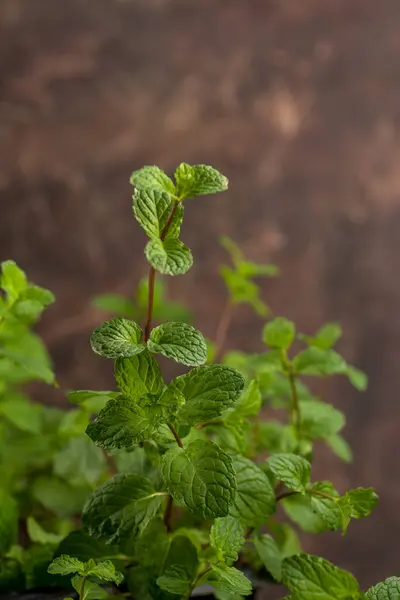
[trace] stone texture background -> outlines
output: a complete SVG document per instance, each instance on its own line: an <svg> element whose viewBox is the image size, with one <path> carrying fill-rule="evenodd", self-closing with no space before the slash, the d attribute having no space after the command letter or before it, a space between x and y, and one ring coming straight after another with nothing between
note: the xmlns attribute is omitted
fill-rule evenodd
<svg viewBox="0 0 400 600"><path fill-rule="evenodd" d="M192 303L199 327L212 336L225 300L216 265L224 256L215 238L226 232L239 242L253 259L278 263L283 275L263 288L273 310L295 319L302 331L312 331L326 320L340 320L346 333L340 348L347 358L370 374L369 392L361 396L340 379L323 386L327 397L348 413L347 436L355 448L356 461L348 468L323 453L318 465L321 475L335 478L339 486L375 485L382 499L373 517L353 524L346 538L333 534L306 540L307 550L320 552L356 573L365 586L400 571L398 557L400 481L399 434L400 260L400 3L394 0L181 0L2 0L0 7L0 259L12 257L26 269L32 279L54 290L59 299L40 327L55 359L59 379L65 388L100 388L110 382L110 374L88 348L87 335L100 317L87 306L95 292L118 290L128 292L144 272L142 249L144 239L131 217L129 173L144 164L158 164L170 172L179 161L213 163L230 177L231 192L214 198L205 198L188 206L183 238L191 241L197 264L189 274L170 283L171 296ZM259 347L258 320L241 310L229 337L229 346L247 349ZM44 401L63 401L41 390Z"/></svg>

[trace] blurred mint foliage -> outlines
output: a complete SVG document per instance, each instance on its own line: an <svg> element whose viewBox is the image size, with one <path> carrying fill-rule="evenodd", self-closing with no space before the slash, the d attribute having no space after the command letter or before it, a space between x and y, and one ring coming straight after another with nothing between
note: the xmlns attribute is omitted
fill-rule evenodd
<svg viewBox="0 0 400 600"><path fill-rule="evenodd" d="M82 390L67 392L72 408L67 412L32 402L23 387L32 380L57 385L44 344L32 329L45 307L53 301L51 292L30 284L22 270L11 261L2 262L0 312L0 593L48 586L65 588L72 599L187 600L198 585L209 583L217 600L238 600L251 594L254 587L247 573L287 587L286 600L359 600L363 598L399 600L399 578L392 577L363 592L354 576L321 558L302 552L299 532L347 531L353 520L368 517L379 499L372 488L337 489L331 481L314 479L313 462L317 441L323 441L342 461L351 461L351 451L343 435L345 414L315 395L308 385L315 377L345 376L359 392L366 388L367 378L334 349L342 334L339 324L326 324L312 336L299 333L294 323L282 316L272 317L257 280L279 274L275 265L251 263L233 241L226 237L221 240L233 263L220 269L229 296L213 341L205 339L185 307L167 300L159 275L182 275L192 267L195 257L180 237L185 205L202 195L226 191L229 180L211 166L180 164L173 180L156 166L143 167L132 174L134 216L149 239L144 252L150 268L147 280L140 282L133 299L113 293L96 297L93 304L113 317L96 328L91 337L92 351L114 363L115 390ZM264 321L259 332L266 349L256 354L223 350L236 304L247 303ZM161 355L182 365L182 374L165 382L157 357ZM286 515L282 522L279 504Z"/></svg>

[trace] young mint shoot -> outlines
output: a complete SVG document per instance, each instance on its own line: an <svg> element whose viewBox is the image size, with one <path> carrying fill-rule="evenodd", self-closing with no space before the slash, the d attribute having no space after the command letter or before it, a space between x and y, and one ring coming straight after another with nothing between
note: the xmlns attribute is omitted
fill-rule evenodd
<svg viewBox="0 0 400 600"><path fill-rule="evenodd" d="M399 600L400 580L394 576L365 591L351 574L318 557L302 552L298 532L346 531L353 521L368 516L379 500L373 488L337 489L332 482L315 478L313 463L317 440L324 442L339 459L350 462L352 453L344 437L345 418L342 412L315 395L307 385L313 378L344 375L357 390L366 389L366 376L346 361L334 348L342 333L338 324L329 322L313 335L299 333L291 320L273 314L262 298L259 278L277 276L276 266L253 262L226 236L220 240L233 262L220 270L229 295L213 340L207 340L192 322L190 311L166 299L161 277L184 275L193 265L196 257L180 235L185 212L204 195L226 191L229 180L212 166L180 164L172 178L156 166L143 167L132 174L133 215L148 239L144 251L148 266L147 281L141 280L133 298L117 293L98 296L94 304L111 317L93 331L90 342L95 354L114 363L115 389L106 391L80 390L67 393L74 408L67 412L33 403L22 388L30 380L56 383L45 347L32 328L53 297L49 291L29 283L25 274L12 260L2 263L0 286L0 593L42 587L59 587L78 600L121 598L136 600L188 600L197 586L208 584L217 600L237 600L252 594L254 581L263 577L288 589L286 600ZM265 348L260 353L225 352L229 328L237 304L248 304L263 321L259 333ZM169 382L164 377L159 359L172 361L182 372ZM266 421L258 415L265 405L277 416ZM22 522L29 539L24 548L18 531Z"/></svg>

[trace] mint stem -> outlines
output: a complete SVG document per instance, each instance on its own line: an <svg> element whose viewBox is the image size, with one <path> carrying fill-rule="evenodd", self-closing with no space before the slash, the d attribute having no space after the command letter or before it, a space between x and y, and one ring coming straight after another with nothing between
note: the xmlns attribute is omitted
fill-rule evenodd
<svg viewBox="0 0 400 600"><path fill-rule="evenodd" d="M171 522L172 514L173 500L172 496L169 496L168 498L166 507L164 515L164 524L168 533L170 533L172 530Z"/></svg>
<svg viewBox="0 0 400 600"><path fill-rule="evenodd" d="M144 341L147 342L150 336L152 325L152 320L154 300L154 291L156 271L154 267L150 267L149 271L148 280L148 295L147 316L146 320ZM179 203L175 201L164 228L161 234L160 239L164 241L169 229L176 211Z"/></svg>
<svg viewBox="0 0 400 600"><path fill-rule="evenodd" d="M179 447L183 449L184 447L181 439L172 423L169 423L168 426L172 433Z"/></svg>
<svg viewBox="0 0 400 600"><path fill-rule="evenodd" d="M291 490L292 491L285 491L280 493L276 495L275 501L278 502L288 497L298 494L299 492Z"/></svg>
<svg viewBox="0 0 400 600"><path fill-rule="evenodd" d="M296 383L295 375L291 366L290 365L288 375L292 396L292 409L293 423L295 427L297 434L298 440L300 440L301 426L301 417L300 408L297 390Z"/></svg>

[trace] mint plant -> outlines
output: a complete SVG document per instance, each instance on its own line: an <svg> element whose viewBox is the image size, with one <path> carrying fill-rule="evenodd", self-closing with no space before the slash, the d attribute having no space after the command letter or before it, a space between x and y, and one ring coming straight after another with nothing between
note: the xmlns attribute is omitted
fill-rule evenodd
<svg viewBox="0 0 400 600"><path fill-rule="evenodd" d="M45 437L46 422L52 423L53 439L44 461L23 472L22 484L0 483L0 591L58 585L81 600L125 597L134 600L187 600L198 586L208 585L217 600L239 600L252 594L255 579L286 587L286 600L400 600L400 578L392 577L363 592L354 576L319 557L303 553L297 530L317 533L336 529L345 533L352 520L368 516L378 501L372 487L338 491L332 482L314 480L312 465L317 442L324 442L341 460L351 461L351 451L342 433L346 420L339 410L315 396L307 384L310 378L343 375L361 392L367 385L366 376L343 358L334 348L342 332L337 324L325 324L315 335L300 334L290 320L273 314L263 300L256 278L277 275L275 266L252 263L228 237L221 240L233 263L220 269L229 297L212 344L173 307L164 323L159 322L168 312L160 298L157 275L184 275L193 265L193 254L180 237L185 207L201 195L226 191L228 180L212 166L182 164L176 169L174 181L157 167L145 167L132 174L134 216L149 238L144 252L150 268L146 285L141 283L136 300L106 296L96 300L97 305L116 316L96 328L91 337L92 351L114 363L115 391L81 390L67 393L75 408L46 417L29 444ZM37 306L20 309L29 289L25 275L7 262L0 282L5 294L0 306L0 382L9 394L24 381L19 372L54 384L46 353L30 328L40 311ZM235 306L244 302L267 321L260 334L265 350L251 355L240 351L223 352ZM182 365L182 373L167 383L164 379L158 356ZM30 540L24 548L17 526L22 519ZM22 420L7 410L7 426L20 427ZM276 412L276 418L259 418L263 408ZM16 435L14 429L8 439L13 446ZM40 352L31 351L33 338Z"/></svg>

